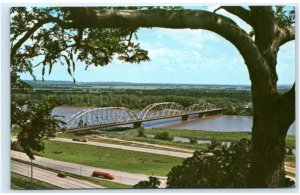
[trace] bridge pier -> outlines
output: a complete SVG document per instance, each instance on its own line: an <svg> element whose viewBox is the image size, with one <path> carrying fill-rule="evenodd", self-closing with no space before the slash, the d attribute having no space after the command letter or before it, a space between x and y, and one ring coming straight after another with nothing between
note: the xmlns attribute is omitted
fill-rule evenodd
<svg viewBox="0 0 300 195"><path fill-rule="evenodd" d="M141 128L142 122L134 122L133 124L134 128Z"/></svg>
<svg viewBox="0 0 300 195"><path fill-rule="evenodd" d="M189 115L182 115L182 121L184 121L188 120Z"/></svg>
<svg viewBox="0 0 300 195"><path fill-rule="evenodd" d="M205 116L205 114L201 113L199 113L198 117L201 118Z"/></svg>

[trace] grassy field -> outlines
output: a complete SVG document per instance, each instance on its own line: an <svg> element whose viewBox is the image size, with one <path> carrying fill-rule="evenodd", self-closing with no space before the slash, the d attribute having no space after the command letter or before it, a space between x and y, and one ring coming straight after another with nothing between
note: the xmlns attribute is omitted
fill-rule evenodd
<svg viewBox="0 0 300 195"><path fill-rule="evenodd" d="M166 176L170 172L171 168L182 163L183 159L169 156L154 154L139 152L108 148L96 146L84 145L51 141L45 141L45 148L44 152L39 153L41 156L53 159L82 164L92 166L123 171L127 172L136 173L140 173L150 175Z"/></svg>
<svg viewBox="0 0 300 195"><path fill-rule="evenodd" d="M39 190L46 189L61 189L61 188L48 183L44 182L34 179L33 178L33 182L32 186L29 182L30 180L30 178L13 172L11 172L11 189L19 190L32 189L41 189Z"/></svg>
<svg viewBox="0 0 300 195"><path fill-rule="evenodd" d="M144 137L136 137L137 133L134 132L136 131L129 131L121 135L116 135L118 136L112 135L108 137L113 137L118 138L122 140L134 141L145 142L153 144L163 145L172 146L175 148L179 148L178 150L176 149L165 149L163 150L175 151L179 151L183 152L179 149L185 148L184 149L202 150L206 150L208 145L209 144L200 144L202 145L194 144L177 142L160 140ZM104 143L108 143L121 145L125 145L139 147L149 148L162 149L158 147L156 147L146 146L142 144L135 144L137 143L132 144L124 142L125 141L108 140L96 138L95 139L93 134L89 134L91 135L85 135L84 137L88 138L89 141ZM64 138L82 138L82 136L80 136L70 133L62 133L57 135L57 137Z"/></svg>

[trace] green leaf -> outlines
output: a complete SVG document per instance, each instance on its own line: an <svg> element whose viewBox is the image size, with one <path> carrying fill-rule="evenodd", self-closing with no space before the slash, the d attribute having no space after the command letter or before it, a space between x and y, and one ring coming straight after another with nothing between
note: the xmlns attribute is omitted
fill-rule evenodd
<svg viewBox="0 0 300 195"><path fill-rule="evenodd" d="M51 59L49 62L49 76L51 74L52 68L53 65Z"/></svg>

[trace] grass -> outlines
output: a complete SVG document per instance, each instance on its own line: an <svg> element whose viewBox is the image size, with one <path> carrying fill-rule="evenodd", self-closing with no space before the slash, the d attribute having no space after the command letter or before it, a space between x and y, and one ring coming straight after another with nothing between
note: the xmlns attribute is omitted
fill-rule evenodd
<svg viewBox="0 0 300 195"><path fill-rule="evenodd" d="M40 189L38 190L47 189L61 189L61 188L51 184L41 181L34 179L32 184L30 184L30 178L13 172L11 172L11 189L19 190L28 189Z"/></svg>
<svg viewBox="0 0 300 195"><path fill-rule="evenodd" d="M288 172L286 172L286 175L288 175L295 178L296 176L296 174Z"/></svg>
<svg viewBox="0 0 300 195"><path fill-rule="evenodd" d="M181 130L158 128L154 128L156 129L145 129L145 134L152 134L156 135L162 132L167 131L171 137L178 137L191 138L201 140L210 140L214 138L215 138L220 141L232 141L230 142L242 140L240 139L244 138L251 139L251 132L223 132L215 131L193 130ZM142 137L137 137L138 133L137 134L137 129L132 129L130 130L124 131L120 134L111 134L108 136L129 140L143 141L150 142L148 141L153 140L152 142L160 144L175 145L182 147L181 146L188 148L198 149L199 145L195 144L190 144L184 143L184 144L177 142L160 142L156 140L148 138ZM286 140L286 147L296 148L295 147L295 136L291 135L287 135Z"/></svg>
<svg viewBox="0 0 300 195"><path fill-rule="evenodd" d="M162 140L155 139L147 137L138 137L138 130L136 129L128 129L130 130L123 131L119 134L107 134L107 136L113 138L117 138L129 141L136 141L149 143L154 144L170 146L186 149L199 150L207 150L207 144L200 144L202 145L196 144L186 143L170 141ZM145 134L152 134L147 131L151 129L145 129Z"/></svg>
<svg viewBox="0 0 300 195"><path fill-rule="evenodd" d="M53 159L81 164L91 166L123 171L125 172L138 173L150 175L166 176L173 167L182 163L183 159L175 157L170 156L147 153L132 151L96 146L68 143L59 142L53 141L44 141L45 145L45 151L38 154L42 156Z"/></svg>
<svg viewBox="0 0 300 195"><path fill-rule="evenodd" d="M205 150L207 149L207 145L200 145L185 143L175 142L160 140L144 137L136 137L135 135L125 138L126 137L121 137L123 139L119 140L103 139L96 138L94 134L89 134L91 135L85 135L84 137L89 139L88 140L90 141L102 143L108 143L113 144L130 146L146 148L151 148L161 150L175 151L184 152L180 149L184 148L189 149L201 150ZM127 140L132 140L141 142L145 142L153 144L164 145L173 146L175 147L171 149L169 148L163 148L155 146L151 146L137 143L132 143L124 142ZM70 138L68 139L77 138L82 139L83 137L81 136L70 133L62 133L57 135L57 137L64 138ZM119 136L115 136L119 138L121 138Z"/></svg>
<svg viewBox="0 0 300 195"><path fill-rule="evenodd" d="M103 187L111 189L125 189L132 188L132 186L118 183L113 182L109 181L99 178L88 177L75 174L61 171L56 170L51 168L38 165L33 163L34 166L40 168L50 171L58 173L60 172L66 174L64 175L68 176L82 180L88 181L97 185L103 186ZM13 159L13 160L21 162L25 164L30 164L29 162L18 159Z"/></svg>

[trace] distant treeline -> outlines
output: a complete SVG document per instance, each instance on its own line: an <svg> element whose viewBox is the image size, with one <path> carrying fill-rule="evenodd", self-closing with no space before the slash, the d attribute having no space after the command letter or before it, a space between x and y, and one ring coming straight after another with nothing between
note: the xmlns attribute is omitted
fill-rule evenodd
<svg viewBox="0 0 300 195"><path fill-rule="evenodd" d="M107 107L110 106L123 107L140 110L153 103L162 102L176 102L186 107L198 102L201 98L207 101L225 109L224 114L236 114L251 115L253 110L244 108L251 100L251 96L250 91L245 90L213 89L155 89L151 90L125 89L97 89L97 91L93 90L84 92L72 92L68 91L54 92L50 90L37 90L26 93L13 92L13 95L17 98L36 100L41 100L47 96L51 96L58 106L64 105L75 106Z"/></svg>
<svg viewBox="0 0 300 195"><path fill-rule="evenodd" d="M50 88L35 88L34 90L28 93L35 94L86 94L109 95L111 94L116 95L130 95L143 96L147 95L154 96L177 96L194 97L198 98L207 97L226 97L231 99L235 99L246 102L252 102L251 96L251 92L248 90L224 89L213 89L205 88L197 89L183 88L161 89L135 89L113 88L54 88L56 89ZM12 93L19 93L17 89L12 89Z"/></svg>

